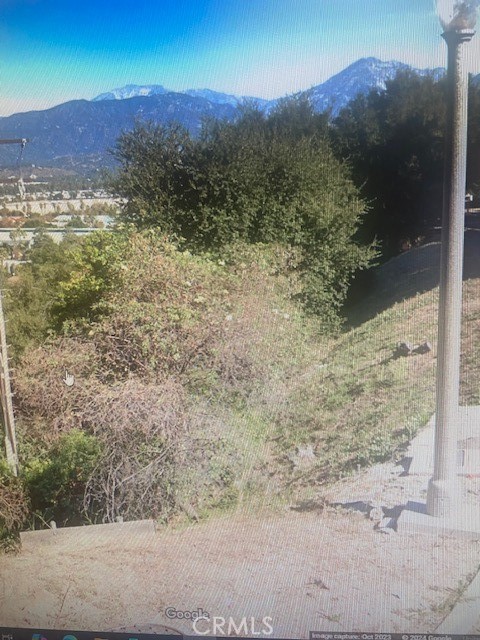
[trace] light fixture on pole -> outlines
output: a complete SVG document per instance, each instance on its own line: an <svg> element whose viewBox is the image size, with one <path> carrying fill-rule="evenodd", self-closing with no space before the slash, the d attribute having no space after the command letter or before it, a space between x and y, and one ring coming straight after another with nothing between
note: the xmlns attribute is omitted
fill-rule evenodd
<svg viewBox="0 0 480 640"><path fill-rule="evenodd" d="M480 0L436 0L437 10L444 32L442 36L447 43L448 53L447 82L447 110L442 229L438 331L434 471L428 487L427 502L427 513L432 516L442 517L451 515L459 499L457 483L457 439L459 415L460 356L465 192L466 184L467 123L468 77L465 61L465 46L473 37Z"/></svg>

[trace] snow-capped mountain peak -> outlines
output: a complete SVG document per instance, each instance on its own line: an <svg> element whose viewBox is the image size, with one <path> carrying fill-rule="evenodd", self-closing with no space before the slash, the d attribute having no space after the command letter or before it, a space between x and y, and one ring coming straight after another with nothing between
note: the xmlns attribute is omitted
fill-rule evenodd
<svg viewBox="0 0 480 640"><path fill-rule="evenodd" d="M93 98L93 101L112 100L121 100L141 96L149 96L153 95L164 94L169 91L161 85L140 85L128 84L123 87L114 89L109 92L103 93Z"/></svg>
<svg viewBox="0 0 480 640"><path fill-rule="evenodd" d="M359 59L323 83L312 88L306 92L315 109L320 112L330 108L334 116L353 99L359 94L367 94L372 88L381 91L386 90L386 82L393 79L399 71L411 70L419 75L431 74L437 79L444 73L444 69L416 69L404 63L396 61L382 61L374 57Z"/></svg>

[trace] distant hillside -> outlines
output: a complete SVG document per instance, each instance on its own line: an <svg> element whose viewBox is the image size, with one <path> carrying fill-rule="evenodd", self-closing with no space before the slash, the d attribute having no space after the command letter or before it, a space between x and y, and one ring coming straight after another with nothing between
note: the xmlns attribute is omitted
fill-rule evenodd
<svg viewBox="0 0 480 640"><path fill-rule="evenodd" d="M203 118L208 116L222 119L235 117L235 108L228 104L215 104L203 98L174 93L169 93L120 100L78 101L71 101L44 111L35 111L13 115L0 120L0 138L25 137L30 139L24 154L25 163L59 165L81 169L86 166L102 166L111 161L107 150L113 147L121 132L132 128L136 119L144 119L162 123L177 121L195 134L200 129ZM0 163L14 165L18 156L18 149L12 145L1 148Z"/></svg>
<svg viewBox="0 0 480 640"><path fill-rule="evenodd" d="M199 131L203 117L233 119L237 113L238 105L246 100L255 102L268 113L279 101L226 94L206 89L191 89L184 92L173 92L160 85L137 85L133 84L101 94L91 101L83 100L71 101L47 110L21 113L0 119L0 137L28 137L31 141L25 152L25 163L66 168L83 173L113 162L108 152L122 131L131 129L136 119L145 119L164 124L175 121L183 125L194 135ZM325 82L296 95L307 95L318 112L331 108L333 116L359 93L366 93L371 89L385 90L385 81L394 77L399 70L410 69L421 75L431 73L437 78L444 74L444 69L418 70L399 62L383 62L375 58L365 58L357 61ZM1 146L0 151L0 166L15 166L19 149L11 146Z"/></svg>

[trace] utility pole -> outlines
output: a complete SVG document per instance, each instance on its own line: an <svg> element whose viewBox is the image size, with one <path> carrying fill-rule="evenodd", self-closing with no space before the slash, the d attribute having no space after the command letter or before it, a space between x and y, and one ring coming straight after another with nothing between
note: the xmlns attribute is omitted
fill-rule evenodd
<svg viewBox="0 0 480 640"><path fill-rule="evenodd" d="M5 446L7 463L15 476L18 476L18 462L17 445L10 376L8 358L6 333L5 320L3 308L3 293L0 288L0 402L2 410L2 419L5 435ZM28 140L22 137L21 139L0 139L0 144L20 144L22 152Z"/></svg>
<svg viewBox="0 0 480 640"><path fill-rule="evenodd" d="M3 309L3 293L0 288L0 401L2 409L2 415L5 434L5 445L7 462L14 475L18 476L18 464L17 445L10 378L8 359L6 334L5 321Z"/></svg>

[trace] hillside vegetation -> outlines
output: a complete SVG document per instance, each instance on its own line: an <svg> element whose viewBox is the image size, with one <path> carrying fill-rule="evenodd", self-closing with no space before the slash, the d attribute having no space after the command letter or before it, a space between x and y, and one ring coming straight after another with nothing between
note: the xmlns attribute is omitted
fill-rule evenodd
<svg viewBox="0 0 480 640"><path fill-rule="evenodd" d="M368 209L349 167L333 144L341 124L332 131L325 116L315 115L304 100L282 102L268 117L249 107L235 123L207 122L196 141L179 127L162 128L145 123L119 138L115 153L122 166L115 180L117 192L128 200L116 231L97 231L81 241L68 237L58 246L39 232L28 260L4 285L12 361L21 473L15 479L0 459L0 530L6 544L21 527L44 527L52 518L61 526L152 517L165 524L205 518L215 513L247 508L258 510L320 497L326 485L364 466L395 457L433 412L437 290L422 283L412 286L393 273L396 303L370 315L358 305L358 317L371 318L349 329L341 317L348 290L374 261L379 248L360 240ZM467 281L463 370L463 402L477 402L478 279ZM432 352L405 358L393 357L397 342L432 342Z"/></svg>
<svg viewBox="0 0 480 640"><path fill-rule="evenodd" d="M291 265L295 255L278 246L236 247L219 259L197 257L152 234L131 232L122 241L113 233L99 232L79 254L83 260L60 285L54 313L65 319L65 301L75 306L76 296L90 288L98 293L94 302L83 300L84 321L64 322L62 335L47 336L40 346L17 352L14 374L21 469L20 479L13 479L3 470L2 500L11 506L0 511L5 527L42 526L52 518L61 524L153 517L165 522L206 517L219 510L276 505L320 495L328 483L362 466L394 456L431 414L434 400L434 358L432 354L396 359L392 357L397 340L436 340L436 289L397 304L355 329L326 337L316 319L306 314L295 296L300 283ZM476 401L479 392L475 383L479 280L466 284L464 401ZM109 254L95 280L94 247ZM9 286L13 309L23 277L21 273ZM76 379L71 388L64 383L66 371Z"/></svg>

